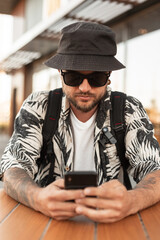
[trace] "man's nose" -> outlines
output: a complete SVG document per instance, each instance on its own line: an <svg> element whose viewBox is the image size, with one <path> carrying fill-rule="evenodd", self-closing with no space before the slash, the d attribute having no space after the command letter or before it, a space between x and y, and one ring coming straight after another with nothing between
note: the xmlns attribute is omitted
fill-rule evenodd
<svg viewBox="0 0 160 240"><path fill-rule="evenodd" d="M92 89L91 88L91 87L89 83L88 82L87 78L83 79L83 82L79 85L79 89L83 92L87 92Z"/></svg>

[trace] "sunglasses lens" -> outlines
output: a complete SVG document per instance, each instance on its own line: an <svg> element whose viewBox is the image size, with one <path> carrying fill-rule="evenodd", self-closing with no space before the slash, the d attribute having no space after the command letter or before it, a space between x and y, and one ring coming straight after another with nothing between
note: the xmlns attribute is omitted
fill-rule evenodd
<svg viewBox="0 0 160 240"><path fill-rule="evenodd" d="M103 72L95 72L91 74L90 77L89 79L88 77L89 84L94 87L100 87L105 85L108 79L107 78L106 74Z"/></svg>
<svg viewBox="0 0 160 240"><path fill-rule="evenodd" d="M100 87L105 85L108 79L106 73L102 72L94 72L90 74L85 75L77 72L67 71L69 72L63 72L64 81L66 85L71 86L78 86L82 83L84 79L87 79L90 85L91 86L96 87Z"/></svg>
<svg viewBox="0 0 160 240"><path fill-rule="evenodd" d="M81 82L81 78L79 74L75 72L68 72L64 73L64 81L66 85L72 86L76 86L80 85L82 81Z"/></svg>

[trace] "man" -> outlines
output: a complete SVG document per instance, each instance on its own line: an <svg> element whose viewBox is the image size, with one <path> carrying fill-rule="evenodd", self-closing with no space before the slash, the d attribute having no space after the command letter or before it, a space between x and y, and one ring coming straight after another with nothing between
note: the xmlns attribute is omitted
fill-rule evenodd
<svg viewBox="0 0 160 240"><path fill-rule="evenodd" d="M57 54L46 62L47 66L58 69L61 76L64 95L62 101L61 112L57 130L53 138L53 145L55 156L55 165L52 174L56 178L54 182L46 186L42 187L44 180L48 175L50 167L50 163L46 162L43 164L38 162L42 145L42 128L47 108L48 92L41 92L30 95L26 100L16 118L14 132L2 158L1 165L1 175L3 178L5 192L18 201L32 208L58 220L63 219L68 219L77 215L84 215L93 220L99 222L113 222L121 219L140 210L148 207L154 204L160 200L160 162L159 145L153 135L153 128L140 102L136 99L132 97L127 97L125 105L125 110L126 132L125 139L126 155L130 165L128 169L138 184L133 190L127 190L123 184L118 180L120 172L121 165L115 145L108 142L105 146L105 150L102 151L99 142L103 134L103 127L107 127L110 131L110 112L111 108L110 99L111 91L108 86L109 82L109 76L112 71L120 69L125 67L114 57L116 54L116 48L115 35L109 27L89 22L77 22L66 27L62 30L62 34ZM98 174L98 187L87 188L83 190L65 190L63 177L65 172L75 170L95 170ZM76 200L74 202L68 201L73 199ZM105 159L102 164L102 158Z"/></svg>

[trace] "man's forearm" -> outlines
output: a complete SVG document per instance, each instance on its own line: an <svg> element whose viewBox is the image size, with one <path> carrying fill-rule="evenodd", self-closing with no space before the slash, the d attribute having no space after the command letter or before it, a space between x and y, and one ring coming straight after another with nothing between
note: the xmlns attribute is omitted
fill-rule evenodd
<svg viewBox="0 0 160 240"><path fill-rule="evenodd" d="M133 213L142 209L144 209L154 204L159 201L160 201L160 170L159 170L152 172L147 175L146 176L146 177L137 184L134 189L130 191L133 197L133 201L134 209Z"/></svg>
<svg viewBox="0 0 160 240"><path fill-rule="evenodd" d="M11 168L6 171L4 175L4 189L7 194L19 202L20 202L26 205L27 206L34 208L36 208L35 205L36 194L40 188L38 186L23 169L17 168Z"/></svg>

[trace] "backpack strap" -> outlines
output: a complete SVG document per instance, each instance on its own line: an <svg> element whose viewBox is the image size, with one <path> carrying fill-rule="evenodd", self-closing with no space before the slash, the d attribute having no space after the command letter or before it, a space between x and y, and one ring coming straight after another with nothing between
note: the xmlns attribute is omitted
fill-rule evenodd
<svg viewBox="0 0 160 240"><path fill-rule="evenodd" d="M53 149L53 144L52 139L58 126L58 122L60 115L61 108L62 94L62 88L58 88L60 89L56 89L49 92L48 101L48 105L46 114L42 130L43 140L43 145L42 152L44 153L43 157L46 157L48 162L51 164L50 167L47 181L45 184L47 185L52 182L54 181L53 176L53 171L55 163L55 155Z"/></svg>
<svg viewBox="0 0 160 240"><path fill-rule="evenodd" d="M125 124L124 111L126 98L126 94L123 94L125 93L115 91L111 93L111 102L112 106L111 115L111 127L113 134L114 134L117 141L116 144L117 152L119 156L123 170L124 183L127 188L128 189L132 189L132 188L129 177L127 171L127 169L129 165L129 163L125 156L125 146L124 142L125 132Z"/></svg>

